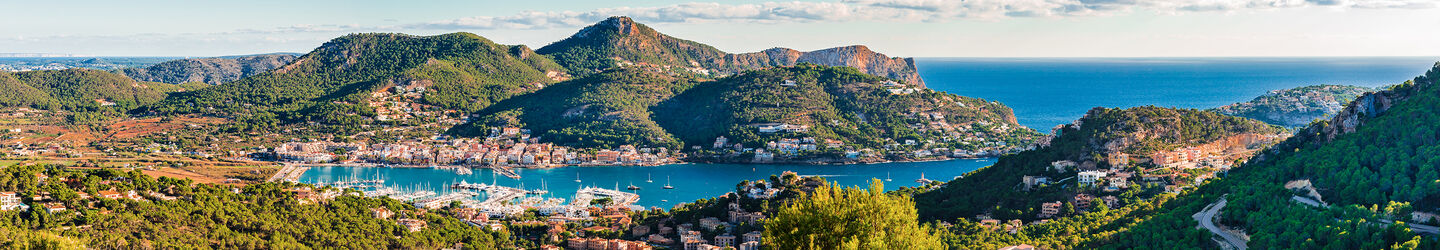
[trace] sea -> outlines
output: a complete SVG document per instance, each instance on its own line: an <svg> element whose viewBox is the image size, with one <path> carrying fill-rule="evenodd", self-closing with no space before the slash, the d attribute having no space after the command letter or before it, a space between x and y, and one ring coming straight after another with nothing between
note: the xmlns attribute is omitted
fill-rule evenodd
<svg viewBox="0 0 1440 250"><path fill-rule="evenodd" d="M1401 83L1429 70L1440 57L1351 57L1347 58L917 58L916 63L922 77L931 89L1004 103L1013 109L1020 124L1045 132L1057 125L1073 122L1093 107L1119 107L1154 106L1206 109L1249 100L1273 90L1320 84L1335 84L1377 87ZM299 178L301 182L314 183L350 179L384 178L387 186L408 190L449 191L446 187L454 183L489 183L527 189L547 189L546 198L569 198L582 187L596 187L633 192L640 195L639 206L669 209L678 204L715 197L735 190L735 185L743 180L758 180L787 171L809 176L821 176L841 186L867 186L873 180L882 180L887 190L919 186L915 179L949 180L994 163L995 159L967 159L960 160L849 165L723 164L677 164L648 167L571 167L517 170L522 178L517 180L495 175L487 169L476 169L472 174L462 175L450 170L423 168L320 167L310 169ZM639 186L639 190L626 190L629 185ZM675 189L662 189L667 183Z"/></svg>
<svg viewBox="0 0 1440 250"><path fill-rule="evenodd" d="M965 96L1001 102L1012 108L1020 124L1047 133L1055 126L1072 122L1094 107L1124 108L1150 105L1181 108L1208 109L1250 100L1270 91L1312 85L1328 84L1376 87L1402 83L1424 73L1440 60L1440 56L1425 57L1325 57L1303 58L916 58L917 69L929 88Z"/></svg>

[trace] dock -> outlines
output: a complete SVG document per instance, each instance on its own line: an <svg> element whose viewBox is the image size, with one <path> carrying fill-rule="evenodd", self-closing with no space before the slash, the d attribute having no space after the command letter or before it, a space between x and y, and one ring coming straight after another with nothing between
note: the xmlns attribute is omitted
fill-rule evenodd
<svg viewBox="0 0 1440 250"><path fill-rule="evenodd" d="M612 205L627 206L639 201L639 195L637 194L620 191L616 190L593 187L588 187L582 189L577 192L571 203L571 206L589 206L590 202L598 198L611 198L613 201Z"/></svg>
<svg viewBox="0 0 1440 250"><path fill-rule="evenodd" d="M415 206L431 209L435 209L442 208L449 205L452 202L460 201L464 205L467 203L473 203L474 201L469 199L469 198L480 195L478 193L467 191L459 191L429 198L421 199L414 202Z"/></svg>
<svg viewBox="0 0 1440 250"><path fill-rule="evenodd" d="M282 164L282 168L278 171L271 177L266 180L266 182L288 181L293 182L297 181L302 174L307 171L309 167L302 166L293 164Z"/></svg>
<svg viewBox="0 0 1440 250"><path fill-rule="evenodd" d="M499 165L491 165L486 167L491 169L495 172L500 174L506 177L514 179L520 179L521 177L512 167Z"/></svg>

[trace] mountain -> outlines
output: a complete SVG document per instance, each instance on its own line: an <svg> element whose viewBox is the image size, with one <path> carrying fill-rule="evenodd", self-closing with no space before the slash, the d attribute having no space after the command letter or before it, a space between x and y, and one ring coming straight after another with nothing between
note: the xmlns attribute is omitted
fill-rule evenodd
<svg viewBox="0 0 1440 250"><path fill-rule="evenodd" d="M801 63L854 67L868 74L896 79L914 85L923 87L924 83L919 76L911 58L893 58L870 50L864 46L851 46L804 52L783 48L776 48L754 53L731 54L707 45L666 35L626 17L612 17L588 27L565 39L540 48L537 52L550 56L573 73L586 74L621 65L647 65L682 72L722 76L734 74L747 70L794 65Z"/></svg>
<svg viewBox="0 0 1440 250"><path fill-rule="evenodd" d="M475 114L474 122L454 128L451 133L470 136L483 135L489 127L516 126L529 129L546 141L566 146L612 148L624 145L677 149L681 145L710 145L719 135L730 138L729 142L752 148L765 148L767 143L787 138L813 137L818 140L832 139L855 148L899 147L909 140L905 148L920 149L945 148L982 152L1026 146L1037 134L1032 130L1019 126L1009 108L995 102L921 89L908 88L883 78L862 73L853 68L803 64L750 71L710 81L647 67L621 67L551 86L536 92L505 100ZM756 125L771 123L807 127L796 133L758 133Z"/></svg>
<svg viewBox="0 0 1440 250"><path fill-rule="evenodd" d="M795 66L756 70L698 85L656 107L655 120L689 145L707 145L717 137L724 136L732 143L740 143L747 147L762 148L769 142L786 138L813 137L819 140L830 139L839 140L848 145L876 148L903 143L907 140L919 142L933 141L933 147L974 150L983 148L988 142L1019 146L1029 144L1033 130L1019 126L1009 108L996 102L894 84L886 79L862 73L854 68L802 64ZM779 123L809 127L808 131L796 135L757 132L757 124Z"/></svg>
<svg viewBox="0 0 1440 250"><path fill-rule="evenodd" d="M331 40L313 51L280 68L207 89L176 95L139 112L155 114L196 113L253 119L251 124L266 124L312 122L322 125L316 129L354 129L372 123L409 119L434 118L440 115L418 113L446 109L470 112L511 96L532 91L565 77L563 68L523 46L501 45L468 32L432 36L415 36L400 34L353 34Z"/></svg>
<svg viewBox="0 0 1440 250"><path fill-rule="evenodd" d="M1329 117L1342 109L1346 103L1363 94L1375 90L1367 87L1337 85L1314 85L1282 90L1276 90L1247 102L1236 103L1214 109L1223 114L1251 118L1286 127L1302 127L1317 119Z"/></svg>
<svg viewBox="0 0 1440 250"><path fill-rule="evenodd" d="M100 110L109 110L124 111L161 100L170 92L183 91L188 88L192 90L200 87L187 85L183 86L148 82L139 82L122 75L104 71L87 69L67 69L65 70L45 70L8 73L0 72L0 105L7 107L21 106L51 110L79 111Z"/></svg>
<svg viewBox="0 0 1440 250"><path fill-rule="evenodd" d="M624 145L635 145L645 147L663 147L678 149L680 145L676 139L652 119L650 108L695 85L697 80L639 68L628 67L612 69L573 80L558 83L533 93L517 96L498 103L476 113L477 121L453 128L454 133L473 136L484 135L487 127L518 126L536 131L546 141L570 146L614 148Z"/></svg>
<svg viewBox="0 0 1440 250"><path fill-rule="evenodd" d="M216 85L232 81L278 68L296 59L297 55L287 54L265 54L259 55L190 59L183 59L164 62L143 68L128 68L116 70L120 73L141 81L159 82L177 84L189 82L201 82Z"/></svg>

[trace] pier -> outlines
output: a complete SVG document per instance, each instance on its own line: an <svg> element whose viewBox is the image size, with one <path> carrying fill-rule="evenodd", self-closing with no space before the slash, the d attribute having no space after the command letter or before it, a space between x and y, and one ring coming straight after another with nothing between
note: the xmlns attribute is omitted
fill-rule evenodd
<svg viewBox="0 0 1440 250"><path fill-rule="evenodd" d="M571 206L589 206L590 202L598 198L611 198L613 201L612 205L627 206L639 201L639 195L632 193L624 192L616 190L593 187L588 187L582 189L577 192L571 203Z"/></svg>
<svg viewBox="0 0 1440 250"><path fill-rule="evenodd" d="M512 167L499 165L490 165L489 168L495 172L507 177L514 179L520 179L521 177Z"/></svg>
<svg viewBox="0 0 1440 250"><path fill-rule="evenodd" d="M276 172L273 176L267 179L266 182L289 181L293 182L297 181L302 174L308 170L308 167L301 166L293 164L286 164L282 163L282 168Z"/></svg>
<svg viewBox="0 0 1440 250"><path fill-rule="evenodd" d="M466 203L474 203L474 201L469 199L469 198L480 195L478 193L467 191L461 191L457 192L451 193L430 198L421 199L414 202L415 206L431 209L438 209L447 206L452 202L458 201L462 203L462 205L474 205Z"/></svg>

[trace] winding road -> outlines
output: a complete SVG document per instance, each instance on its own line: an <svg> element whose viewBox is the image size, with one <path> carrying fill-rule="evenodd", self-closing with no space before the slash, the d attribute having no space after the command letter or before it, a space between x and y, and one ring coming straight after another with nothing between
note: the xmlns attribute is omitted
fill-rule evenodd
<svg viewBox="0 0 1440 250"><path fill-rule="evenodd" d="M1228 201L1223 197L1219 201L1209 204L1201 211L1192 216L1195 220L1199 221L1200 226L1208 230L1214 234L1222 238L1224 244L1227 244L1231 247L1226 249L1236 249L1243 250L1247 249L1246 240L1243 236L1236 235L1220 228L1214 223L1215 217Z"/></svg>

